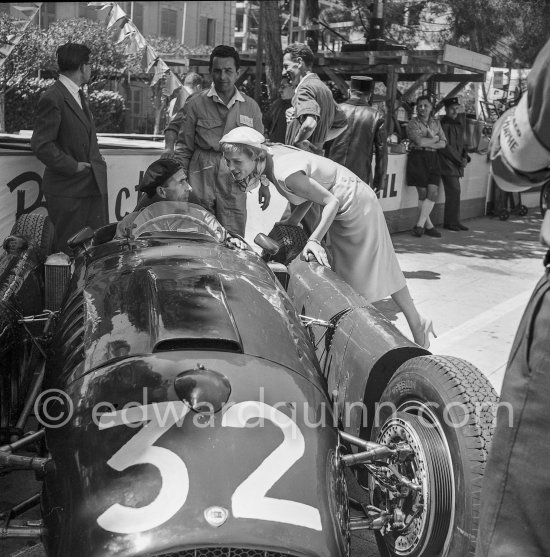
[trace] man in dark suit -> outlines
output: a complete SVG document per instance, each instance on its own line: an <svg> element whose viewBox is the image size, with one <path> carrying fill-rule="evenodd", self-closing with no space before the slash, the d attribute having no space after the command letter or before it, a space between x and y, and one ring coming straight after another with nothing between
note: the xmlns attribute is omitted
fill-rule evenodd
<svg viewBox="0 0 550 557"><path fill-rule="evenodd" d="M447 114L440 119L441 126L447 139L447 145L438 151L440 163L442 180L445 192L444 228L454 231L465 231L469 229L460 222L460 177L464 177L464 169L470 160L464 141L464 127L458 117L459 98L455 97L446 99L443 103Z"/></svg>
<svg viewBox="0 0 550 557"><path fill-rule="evenodd" d="M84 94L81 87L91 79L90 49L82 44L68 43L59 47L56 54L59 68L59 79L43 93L39 101L31 144L33 152L46 167L43 177L42 186L45 197L49 215L56 229L58 249L68 252L67 240L86 225L95 229L107 223L107 175L106 164L99 150L94 123Z"/></svg>
<svg viewBox="0 0 550 557"><path fill-rule="evenodd" d="M387 152L387 140L384 115L379 109L370 106L374 85L372 78L364 76L351 76L350 99L339 105L347 116L348 126L344 132L332 142L327 156L334 161L346 167L377 191L383 188L385 183L388 157ZM373 151L375 155L375 172L373 177L372 165Z"/></svg>

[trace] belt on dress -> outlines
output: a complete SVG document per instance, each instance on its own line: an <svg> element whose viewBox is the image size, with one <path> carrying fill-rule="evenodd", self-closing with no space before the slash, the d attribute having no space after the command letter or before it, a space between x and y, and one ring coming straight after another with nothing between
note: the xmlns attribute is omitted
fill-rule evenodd
<svg viewBox="0 0 550 557"><path fill-rule="evenodd" d="M412 150L415 151L425 151L434 152L438 150L436 149L435 149L427 147L413 147Z"/></svg>

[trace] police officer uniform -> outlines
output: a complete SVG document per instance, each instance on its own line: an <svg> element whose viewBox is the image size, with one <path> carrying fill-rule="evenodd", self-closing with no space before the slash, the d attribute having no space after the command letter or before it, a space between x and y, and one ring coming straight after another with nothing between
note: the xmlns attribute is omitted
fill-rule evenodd
<svg viewBox="0 0 550 557"><path fill-rule="evenodd" d="M444 224L444 228L455 231L468 230L460 221L460 178L464 176L464 169L470 158L465 147L464 134L464 127L458 118L452 118L448 114L439 119L447 140L446 146L438 151L440 161L441 175L445 193ZM443 104L446 108L460 104L458 97L452 97L444 100Z"/></svg>

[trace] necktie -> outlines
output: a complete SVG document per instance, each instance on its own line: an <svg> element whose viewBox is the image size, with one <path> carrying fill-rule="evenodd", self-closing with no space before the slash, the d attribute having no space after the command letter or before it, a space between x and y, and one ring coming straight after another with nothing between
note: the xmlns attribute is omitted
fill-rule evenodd
<svg viewBox="0 0 550 557"><path fill-rule="evenodd" d="M91 120L91 116L89 110L86 97L82 89L79 89L79 95L83 111L88 120Z"/></svg>

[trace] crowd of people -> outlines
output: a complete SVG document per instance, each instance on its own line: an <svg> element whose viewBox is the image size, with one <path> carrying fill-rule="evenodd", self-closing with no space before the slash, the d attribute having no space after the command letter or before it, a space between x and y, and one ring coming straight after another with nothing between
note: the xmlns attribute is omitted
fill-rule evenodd
<svg viewBox="0 0 550 557"><path fill-rule="evenodd" d="M257 188L261 208L269 206L271 186L290 202L282 221L296 226L302 223L309 237L302 256L328 266L327 247L333 254L333 269L371 303L391 295L406 317L416 343L428 348L432 322L418 313L397 260L375 191L384 186L387 158L384 115L370 105L374 84L366 77L352 77L350 99L341 105L336 104L329 89L312 70L314 56L308 45L296 43L285 49L280 97L264 117L257 103L235 87L240 65L239 53L230 46L218 45L210 55L211 87L203 90L200 75L189 74L172 109L174 116L167 128L163 156L146 170L140 189L144 196L135 211L120 223L118 235L130 235L141 210L153 201L193 201L199 217L221 222L220 231L238 249L245 249L246 193ZM550 448L544 441L549 415L546 405L550 390L548 329L550 325L550 256L546 256L546 272L533 295L517 333L501 396L514 407L514 425L506 428L506 420L499 421L487 470L481 513L480 536L476 555L544 555L550 543L545 511L547 507L545 462ZM40 98L31 144L33 151L46 167L42 183L48 211L56 229L58 249L68 251L67 240L85 225L96 229L106 223L107 168L99 150L92 116L82 88L90 79L90 49L71 42L58 48L59 79ZM457 114L458 98L445 99L446 116L435 119L433 99L423 94L416 100L416 114L406 128L412 146L407 163L407 185L418 190L419 212L413 235L441 237L430 217L441 185L445 191L444 227L455 232L467 230L460 220L460 179L469 160ZM528 79L528 88L518 105L504 115L496 128L491 149L492 171L496 181L533 184L549 179L550 157L549 109L546 93L550 85L550 42L539 56ZM548 210L541 233L542 242L550 246L550 214ZM375 172L371 169L373 152L376 156Z"/></svg>
<svg viewBox="0 0 550 557"><path fill-rule="evenodd" d="M192 203L210 212L230 235L243 238L246 230L246 193L257 188L258 200L263 210L269 205L271 184L289 201L281 222L302 227L309 238L302 255L329 266L326 249L331 249L333 269L371 303L391 295L406 317L416 343L428 348L433 327L430 320L418 314L396 259L386 223L375 193L385 186L387 162L387 140L384 113L372 105L373 79L352 75L349 100L337 105L330 89L313 70L314 54L307 44L293 42L283 53L280 96L264 115L255 101L236 87L241 58L233 46L219 45L211 52L209 66L212 83L205 89L200 75L190 72L170 106L172 117L166 131L161 161L172 161L176 166L158 166L145 173L164 176L161 184L141 187L145 197L160 200L184 195ZM40 98L31 145L36 155L46 166L43 184L49 214L56 229L59 249L69 252L67 240L83 226L97 228L106 223L106 165L99 151L93 120L82 88L90 79L90 50L83 45L68 43L57 50L60 79ZM452 230L465 230L459 219L460 177L468 159L456 114L457 98L446 101L447 116L441 122L433 117L430 97L419 96L416 115L407 126L412 148L407 169L407 184L418 189L420 212L413 234L440 236L429 217L442 183L446 192L445 226ZM172 172L175 167L181 169L181 176ZM136 210L144 207L143 198Z"/></svg>

